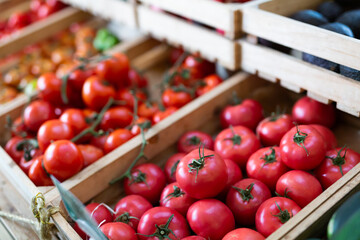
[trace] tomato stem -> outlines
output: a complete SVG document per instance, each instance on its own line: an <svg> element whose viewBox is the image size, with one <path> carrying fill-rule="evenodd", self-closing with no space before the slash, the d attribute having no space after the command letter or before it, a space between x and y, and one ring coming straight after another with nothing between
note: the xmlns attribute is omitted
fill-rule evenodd
<svg viewBox="0 0 360 240"><path fill-rule="evenodd" d="M175 234L169 227L170 224L174 216L174 214L172 214L169 218L165 225L163 226L159 226L156 224L155 223L156 230L153 234L149 235L142 234L140 233L135 233L149 238L154 237L156 237L161 240L166 239L172 240L170 239L173 239L169 237L170 232L175 238L176 239L178 239Z"/></svg>
<svg viewBox="0 0 360 240"><path fill-rule="evenodd" d="M181 159L177 160L171 168L170 176L173 177L177 169L177 167L180 161L180 160Z"/></svg>
<svg viewBox="0 0 360 240"><path fill-rule="evenodd" d="M291 199L289 195L287 194L291 192L292 191L290 191L286 188L285 187L284 195L283 196L276 192L275 191L275 195L279 197L283 197L286 198Z"/></svg>
<svg viewBox="0 0 360 240"><path fill-rule="evenodd" d="M173 188L174 191L166 196L163 200L164 203L170 200L170 199L179 197L185 194L186 193L182 191L178 186L174 185Z"/></svg>
<svg viewBox="0 0 360 240"><path fill-rule="evenodd" d="M134 219L139 220L138 218L130 215L129 212L126 212L122 214L115 219L114 222L121 222L127 224L132 220L130 219Z"/></svg>
<svg viewBox="0 0 360 240"><path fill-rule="evenodd" d="M234 105L239 105L242 101L237 94L236 90L235 92L234 90L232 93L232 105L236 106Z"/></svg>
<svg viewBox="0 0 360 240"><path fill-rule="evenodd" d="M297 145L305 150L307 156L309 156L309 153L304 144L305 140L308 135L308 134L305 133L300 131L299 127L298 126L296 123L294 123L296 127L297 132L296 133L293 138L293 140Z"/></svg>
<svg viewBox="0 0 360 240"><path fill-rule="evenodd" d="M134 177L134 176L131 175L131 180L129 184L130 185L132 185L134 183L139 183L144 182L149 188L149 186L146 180L146 173L142 172L141 170L137 169L138 175Z"/></svg>
<svg viewBox="0 0 360 240"><path fill-rule="evenodd" d="M200 138L196 136L192 136L192 137L186 139L186 144L191 146L198 145L201 143L201 139Z"/></svg>
<svg viewBox="0 0 360 240"><path fill-rule="evenodd" d="M265 154L265 156L260 158L261 159L265 160L264 161L264 162L262 166L263 167L268 164L272 163L277 162L276 157L275 150L272 146L269 150L271 150L271 153L269 154Z"/></svg>
<svg viewBox="0 0 360 240"><path fill-rule="evenodd" d="M16 151L24 151L24 157L25 161L30 161L32 158L31 154L32 150L37 149L39 148L38 141L35 139L25 139L21 141L16 145Z"/></svg>
<svg viewBox="0 0 360 240"><path fill-rule="evenodd" d="M254 199L253 195L251 194L252 188L253 190L254 183L251 183L246 189L242 189L234 186L231 187L233 188L240 194L243 200L243 201L247 201L248 202L252 199Z"/></svg>
<svg viewBox="0 0 360 240"><path fill-rule="evenodd" d="M209 157L213 157L215 155L204 155L204 145L202 146L203 148L202 155L201 152L201 144L199 147L199 159L193 159L191 163L188 164L189 171L190 173L195 170L196 170L195 184L197 182L197 178L199 170L203 168L205 165L205 159Z"/></svg>
<svg viewBox="0 0 360 240"><path fill-rule="evenodd" d="M292 213L291 215L287 209L286 209L283 211L280 207L276 201L275 203L277 207L280 212L277 214L272 216L278 217L281 223L283 224L287 222L292 216Z"/></svg>
<svg viewBox="0 0 360 240"><path fill-rule="evenodd" d="M343 172L342 165L345 164L345 158L347 151L346 145L344 146L337 152L337 156L335 158L327 156L325 157L331 159L333 164L334 165L339 167L341 175L343 176L344 175ZM342 156L341 157L341 152L345 149L344 155Z"/></svg>
<svg viewBox="0 0 360 240"><path fill-rule="evenodd" d="M228 138L223 139L223 141L230 140L233 142L233 145L240 145L241 143L241 136L235 133L235 132L232 125L230 125L230 128L232 132L233 136L234 137Z"/></svg>

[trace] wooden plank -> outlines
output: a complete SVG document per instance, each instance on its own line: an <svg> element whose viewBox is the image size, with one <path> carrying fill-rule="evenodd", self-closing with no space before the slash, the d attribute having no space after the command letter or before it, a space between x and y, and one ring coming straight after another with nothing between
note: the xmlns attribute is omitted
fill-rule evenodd
<svg viewBox="0 0 360 240"><path fill-rule="evenodd" d="M313 9L315 8L325 0L271 0L273 1L269 1L259 4L258 8L261 9L281 15L287 16L292 14L298 11L308 9Z"/></svg>
<svg viewBox="0 0 360 240"><path fill-rule="evenodd" d="M298 88L304 89L335 102L342 107L340 110L345 110L347 113L358 116L360 111L360 83L356 81L313 65L302 61L293 57L268 48L251 44L243 40L239 41L241 45L241 52L243 60L241 64L242 69L252 72L257 71L273 75L280 80L282 85L293 85L298 86Z"/></svg>
<svg viewBox="0 0 360 240"><path fill-rule="evenodd" d="M9 18L11 14L12 14L15 12L23 12L29 10L30 6L30 1L19 1L12 3L12 0L11 3L10 7L3 6L5 7L3 9L1 4L0 7L0 20L5 20Z"/></svg>

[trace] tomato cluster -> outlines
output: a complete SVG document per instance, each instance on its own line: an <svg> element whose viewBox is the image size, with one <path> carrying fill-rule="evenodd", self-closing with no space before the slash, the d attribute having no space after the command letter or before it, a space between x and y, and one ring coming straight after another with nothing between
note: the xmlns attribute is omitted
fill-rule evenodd
<svg viewBox="0 0 360 240"><path fill-rule="evenodd" d="M179 140L177 146L178 152L168 158L164 170L152 163L141 164L130 169L130 174L123 183L126 195L117 203L114 210L109 207L105 215L93 210L93 205L87 205L88 210L99 224L101 229L109 239L174 239L197 240L264 239L275 231L360 161L360 155L347 147L337 148L336 138L330 129L335 122L335 112L332 106L325 105L303 96L294 106L292 115L288 114L275 113L264 119L262 105L255 100L247 99L240 103L224 108L219 119L224 129L213 139L209 134L199 131L191 131L184 134ZM82 237L86 237L76 225L75 227ZM318 118L318 112L324 113L323 118ZM105 220L112 217L111 223Z"/></svg>

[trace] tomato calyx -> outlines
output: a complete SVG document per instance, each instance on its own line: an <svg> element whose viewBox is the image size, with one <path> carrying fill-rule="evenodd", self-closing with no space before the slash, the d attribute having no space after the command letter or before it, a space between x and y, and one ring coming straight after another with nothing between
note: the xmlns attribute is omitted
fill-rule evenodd
<svg viewBox="0 0 360 240"><path fill-rule="evenodd" d="M21 141L16 145L16 151L24 151L24 158L27 162L31 160L32 158L31 154L32 150L36 149L40 148L39 147L38 143L36 139L25 139Z"/></svg>
<svg viewBox="0 0 360 240"><path fill-rule="evenodd" d="M233 145L240 145L241 143L241 136L235 133L235 132L232 126L230 124L230 128L232 132L233 136L234 137L228 138L223 139L223 141L230 140L233 142Z"/></svg>
<svg viewBox="0 0 360 240"><path fill-rule="evenodd" d="M186 144L190 146L197 145L201 143L201 139L200 138L196 136L192 136L192 137L186 139Z"/></svg>
<svg viewBox="0 0 360 240"><path fill-rule="evenodd" d="M21 123L17 124L15 124L10 115L6 115L6 121L5 128L9 130L10 130L10 132L14 134L24 138L28 136L27 132L23 131L21 131L17 130L17 127L23 124L24 124L24 120L25 119L21 118Z"/></svg>
<svg viewBox="0 0 360 240"><path fill-rule="evenodd" d="M160 240L165 239L171 239L169 236L170 232L177 240L177 238L175 234L169 227L170 224L174 216L174 214L172 214L169 218L165 225L157 226L159 225L155 224L156 229L155 233L151 234L152 235L148 235L137 233L138 234L147 237L156 237L160 239Z"/></svg>
<svg viewBox="0 0 360 240"><path fill-rule="evenodd" d="M260 158L261 159L265 160L264 161L263 165L261 166L263 167L268 164L272 163L277 162L276 158L275 149L272 147L270 148L271 152L270 154L265 154L265 156Z"/></svg>
<svg viewBox="0 0 360 240"><path fill-rule="evenodd" d="M292 191L290 191L286 188L284 192L284 195L278 194L280 193L275 192L275 195L279 197L283 197L286 198L291 199L289 195L287 194L291 192Z"/></svg>
<svg viewBox="0 0 360 240"><path fill-rule="evenodd" d="M174 191L166 196L163 200L164 203L170 200L170 199L179 197L185 194L186 193L182 191L178 186L174 185L173 187Z"/></svg>
<svg viewBox="0 0 360 240"><path fill-rule="evenodd" d="M146 180L146 173L143 172L139 169L135 170L139 173L135 176L132 175L131 180L129 184L130 185L132 185L134 183L140 183L144 182L148 187L148 184Z"/></svg>
<svg viewBox="0 0 360 240"><path fill-rule="evenodd" d="M271 113L270 118L269 116L269 120L270 122L274 122L276 121L283 115L285 111L280 111L280 108L278 104L276 107L276 111Z"/></svg>
<svg viewBox="0 0 360 240"><path fill-rule="evenodd" d="M234 186L231 187L234 188L241 196L243 201L248 202L252 199L254 199L253 195L251 194L252 188L253 190L254 183L251 183L246 189L242 189Z"/></svg>
<svg viewBox="0 0 360 240"><path fill-rule="evenodd" d="M179 164L180 160L181 159L177 160L171 168L170 176L173 177L176 172L178 164Z"/></svg>
<svg viewBox="0 0 360 240"><path fill-rule="evenodd" d="M297 145L305 150L307 156L309 156L309 153L304 144L305 140L308 135L309 134L300 131L300 129L299 129L297 124L295 124L297 132L296 133L293 138L293 140Z"/></svg>
<svg viewBox="0 0 360 240"><path fill-rule="evenodd" d="M333 165L338 166L340 170L341 175L343 176L344 174L343 175L342 165L345 164L345 158L347 151L346 145L340 149L337 153L337 156L335 158L333 157L326 156L326 158L328 158L332 160ZM344 155L342 156L341 157L341 152L345 149Z"/></svg>
<svg viewBox="0 0 360 240"><path fill-rule="evenodd" d="M276 201L275 203L277 207L280 212L277 214L272 216L278 217L281 223L283 224L287 222L292 216L292 213L291 215L287 209L286 209L283 211L280 207Z"/></svg>
<svg viewBox="0 0 360 240"><path fill-rule="evenodd" d="M130 219L133 219L140 220L136 217L132 216L127 212L126 212L122 214L115 219L114 222L121 222L127 224L132 220Z"/></svg>
<svg viewBox="0 0 360 240"><path fill-rule="evenodd" d="M195 184L197 182L197 178L199 170L203 168L205 165L205 159L209 157L213 157L215 155L204 155L204 146L203 144L202 155L201 152L201 146L199 146L199 159L193 159L191 163L188 164L189 171L190 173L196 170Z"/></svg>

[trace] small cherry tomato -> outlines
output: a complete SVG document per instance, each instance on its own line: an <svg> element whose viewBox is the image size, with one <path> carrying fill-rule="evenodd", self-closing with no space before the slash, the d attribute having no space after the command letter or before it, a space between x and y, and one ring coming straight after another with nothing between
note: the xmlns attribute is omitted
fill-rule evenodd
<svg viewBox="0 0 360 240"><path fill-rule="evenodd" d="M51 179L45 169L43 165L43 155L42 155L35 158L29 170L28 175L31 181L37 186L52 186L53 184Z"/></svg>
<svg viewBox="0 0 360 240"><path fill-rule="evenodd" d="M336 137L332 131L328 128L324 126L315 124L308 125L314 128L323 136L325 145L326 145L326 150L331 150L336 148L337 146L337 141Z"/></svg>
<svg viewBox="0 0 360 240"><path fill-rule="evenodd" d="M37 148L38 149L24 150L24 154L20 160L19 165L19 167L23 170L26 175L28 175L29 171L29 170L34 162L34 160L38 157L42 155L42 151L41 150ZM29 153L26 153L27 152Z"/></svg>
<svg viewBox="0 0 360 240"><path fill-rule="evenodd" d="M177 153L168 158L168 159L165 165L164 170L166 177L168 183L176 182L176 173L177 167L181 159L187 155L184 153Z"/></svg>
<svg viewBox="0 0 360 240"><path fill-rule="evenodd" d="M14 136L7 142L5 146L5 150L10 157L18 164L19 164L22 157L24 153L24 151L22 150L17 150L17 146L20 142L24 140L22 137L18 136Z"/></svg>
<svg viewBox="0 0 360 240"><path fill-rule="evenodd" d="M215 64L203 59L197 55L190 55L189 57L188 55L184 61L183 66L189 68L196 68L201 74L200 78L202 78L215 72Z"/></svg>
<svg viewBox="0 0 360 240"><path fill-rule="evenodd" d="M73 130L76 135L83 131L84 130L89 127L88 123L86 121L85 115L83 111L81 109L73 108L69 108L64 111L59 118L60 121L69 124L72 128Z"/></svg>
<svg viewBox="0 0 360 240"><path fill-rule="evenodd" d="M31 20L28 13L24 12L13 12L8 19L7 24L7 28L10 29L19 29L24 27L30 24L31 22Z"/></svg>
<svg viewBox="0 0 360 240"><path fill-rule="evenodd" d="M238 228L226 234L222 240L265 240L265 237L260 234L260 233L248 228Z"/></svg>
<svg viewBox="0 0 360 240"><path fill-rule="evenodd" d="M106 140L108 136L106 133L105 135L95 136L92 137L90 141L90 144L98 148L103 150L105 152L104 148L106 141Z"/></svg>
<svg viewBox="0 0 360 240"><path fill-rule="evenodd" d="M112 151L126 142L132 138L133 138L133 136L129 130L125 129L117 129L109 135L106 139L104 146L104 151L106 154Z"/></svg>
<svg viewBox="0 0 360 240"><path fill-rule="evenodd" d="M224 81L217 75L215 74L211 75L210 75L204 78L203 82L202 80L203 85L199 87L196 91L196 95L199 96L200 96L210 91Z"/></svg>
<svg viewBox="0 0 360 240"><path fill-rule="evenodd" d="M57 78L55 74L53 73L43 73L39 78L37 82L37 88L39 92L39 97L44 100L49 102L54 105L61 105L63 102L61 96L61 87L62 83L61 79Z"/></svg>
<svg viewBox="0 0 360 240"><path fill-rule="evenodd" d="M164 110L166 111L159 111L153 115L153 119L152 119L154 124L155 124L166 118L178 110L178 108L174 107L170 107L166 109Z"/></svg>
<svg viewBox="0 0 360 240"><path fill-rule="evenodd" d="M159 111L159 109L156 103L143 103L139 105L138 109L138 113L139 117L144 117L150 119L152 119L155 114Z"/></svg>
<svg viewBox="0 0 360 240"><path fill-rule="evenodd" d="M111 240L137 240L138 238L134 229L129 226L126 224L119 222L114 222L110 223L107 223L101 226L100 228L101 230L105 235L107 237Z"/></svg>
<svg viewBox="0 0 360 240"><path fill-rule="evenodd" d="M173 66L179 58L184 52L185 51L181 48L176 48L172 49L172 50L170 54L170 62Z"/></svg>
<svg viewBox="0 0 360 240"><path fill-rule="evenodd" d="M58 140L69 140L73 138L74 134L72 128L69 124L62 122L61 121L57 119L52 119L54 120L49 120L45 122L41 125L37 134L37 138L39 146L40 149L44 152L50 144L52 142Z"/></svg>
<svg viewBox="0 0 360 240"><path fill-rule="evenodd" d="M106 81L96 76L90 76L85 82L82 89L82 97L85 104L90 108L96 110L100 110L103 108L110 98L114 98L115 96L115 90L113 86L112 86Z"/></svg>
<svg viewBox="0 0 360 240"><path fill-rule="evenodd" d="M173 89L169 88L165 90L162 95L162 103L163 103L165 107L174 107L179 108L185 105L191 101L192 99L192 97L190 93L184 90L180 89Z"/></svg>
<svg viewBox="0 0 360 240"><path fill-rule="evenodd" d="M179 152L188 153L196 149L199 149L199 146L204 146L206 149L213 150L214 146L214 142L212 138L209 134L199 131L189 131L181 136L177 144L177 148Z"/></svg>
<svg viewBox="0 0 360 240"><path fill-rule="evenodd" d="M130 69L128 75L128 82L129 80L130 87L137 88L146 88L148 85L148 81L145 76L144 76L135 70L134 69Z"/></svg>
<svg viewBox="0 0 360 240"><path fill-rule="evenodd" d="M132 113L128 108L124 107L112 107L106 111L102 119L100 124L100 128L106 131L109 130L114 130L120 128L124 128L128 126L132 123L133 119Z"/></svg>
<svg viewBox="0 0 360 240"><path fill-rule="evenodd" d="M102 149L99 148L92 145L78 145L79 150L80 150L84 160L84 167L86 167L90 165L100 159L104 154L102 150Z"/></svg>
<svg viewBox="0 0 360 240"><path fill-rule="evenodd" d="M134 93L129 89L123 89L125 88L118 90L116 94L116 100L123 101L125 106L132 110L134 109L135 102L134 95L136 96L138 106L144 102L145 100L146 102L147 97L145 93L141 91L134 91Z"/></svg>

